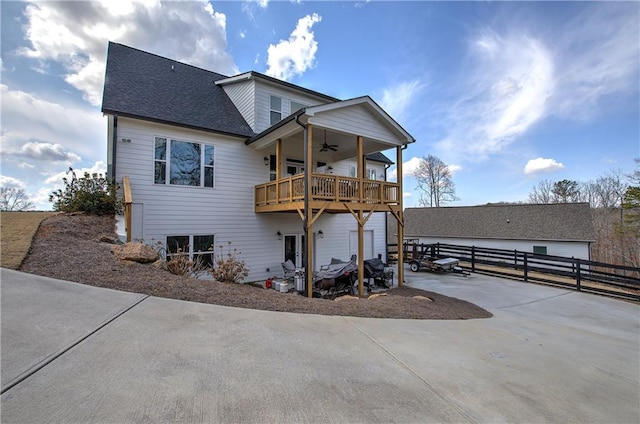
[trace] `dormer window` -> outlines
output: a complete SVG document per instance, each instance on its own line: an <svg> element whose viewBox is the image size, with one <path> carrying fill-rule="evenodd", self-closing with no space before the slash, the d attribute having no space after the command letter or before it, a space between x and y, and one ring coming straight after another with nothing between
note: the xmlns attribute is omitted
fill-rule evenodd
<svg viewBox="0 0 640 424"><path fill-rule="evenodd" d="M271 95L270 98L270 125L274 125L282 119L282 98L277 96Z"/></svg>
<svg viewBox="0 0 640 424"><path fill-rule="evenodd" d="M292 100L290 103L290 112L292 113L296 112L301 109L304 108L308 107L308 105L294 101Z"/></svg>

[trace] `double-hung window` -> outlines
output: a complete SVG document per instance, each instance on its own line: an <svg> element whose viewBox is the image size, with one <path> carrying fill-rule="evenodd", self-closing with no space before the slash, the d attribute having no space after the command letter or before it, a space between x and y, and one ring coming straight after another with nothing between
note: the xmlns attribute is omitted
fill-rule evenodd
<svg viewBox="0 0 640 424"><path fill-rule="evenodd" d="M167 236L166 241L167 262L172 259L181 255L187 256L195 263L200 263L212 267L213 265L213 257L214 235L192 235L186 236Z"/></svg>
<svg viewBox="0 0 640 424"><path fill-rule="evenodd" d="M282 119L282 98L277 96L271 95L270 98L270 125L273 125L278 122Z"/></svg>
<svg viewBox="0 0 640 424"><path fill-rule="evenodd" d="M214 187L214 145L170 139L155 136L154 177L154 183L161 184L179 185L205 187Z"/></svg>
<svg viewBox="0 0 640 424"><path fill-rule="evenodd" d="M377 170L369 168L371 169L367 169L367 178L370 180L376 180L376 171Z"/></svg>

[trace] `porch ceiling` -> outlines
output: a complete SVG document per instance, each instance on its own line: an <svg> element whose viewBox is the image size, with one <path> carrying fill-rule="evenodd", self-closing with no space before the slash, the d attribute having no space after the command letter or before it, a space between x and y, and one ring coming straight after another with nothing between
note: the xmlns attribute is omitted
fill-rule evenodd
<svg viewBox="0 0 640 424"><path fill-rule="evenodd" d="M330 130L324 128L312 127L313 155L314 161L321 161L329 163L356 157L357 153L357 136L353 134L347 134ZM299 131L282 138L283 145L283 150L288 157L302 159L304 156L304 132L298 125ZM363 138L363 153L366 154L387 150L393 147L375 140ZM258 149L275 155L275 139ZM335 146L336 151L328 149L321 151L325 140L328 145Z"/></svg>

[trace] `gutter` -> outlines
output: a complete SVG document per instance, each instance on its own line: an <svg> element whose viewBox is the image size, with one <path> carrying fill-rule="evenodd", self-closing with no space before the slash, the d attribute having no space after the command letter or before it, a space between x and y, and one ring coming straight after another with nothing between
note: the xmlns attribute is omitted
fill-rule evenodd
<svg viewBox="0 0 640 424"><path fill-rule="evenodd" d="M250 145L256 141L260 139L266 135L276 130L294 120L301 126L306 130L306 126L299 121L299 117L306 112L306 108L302 108L297 112L283 119L274 125L269 127L260 133L247 139L245 142L245 145Z"/></svg>

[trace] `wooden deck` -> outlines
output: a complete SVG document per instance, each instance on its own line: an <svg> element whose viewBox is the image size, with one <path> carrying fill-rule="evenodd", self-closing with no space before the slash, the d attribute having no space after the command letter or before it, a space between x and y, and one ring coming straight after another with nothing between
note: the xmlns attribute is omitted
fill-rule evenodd
<svg viewBox="0 0 640 424"><path fill-rule="evenodd" d="M400 205L399 184L387 182L332 175L313 173L311 177L311 196L309 200L311 209L322 209L326 212L337 213L347 213L357 211L388 211ZM255 213L282 212L294 212L303 209L305 197L304 186L304 175L295 175L255 186Z"/></svg>

